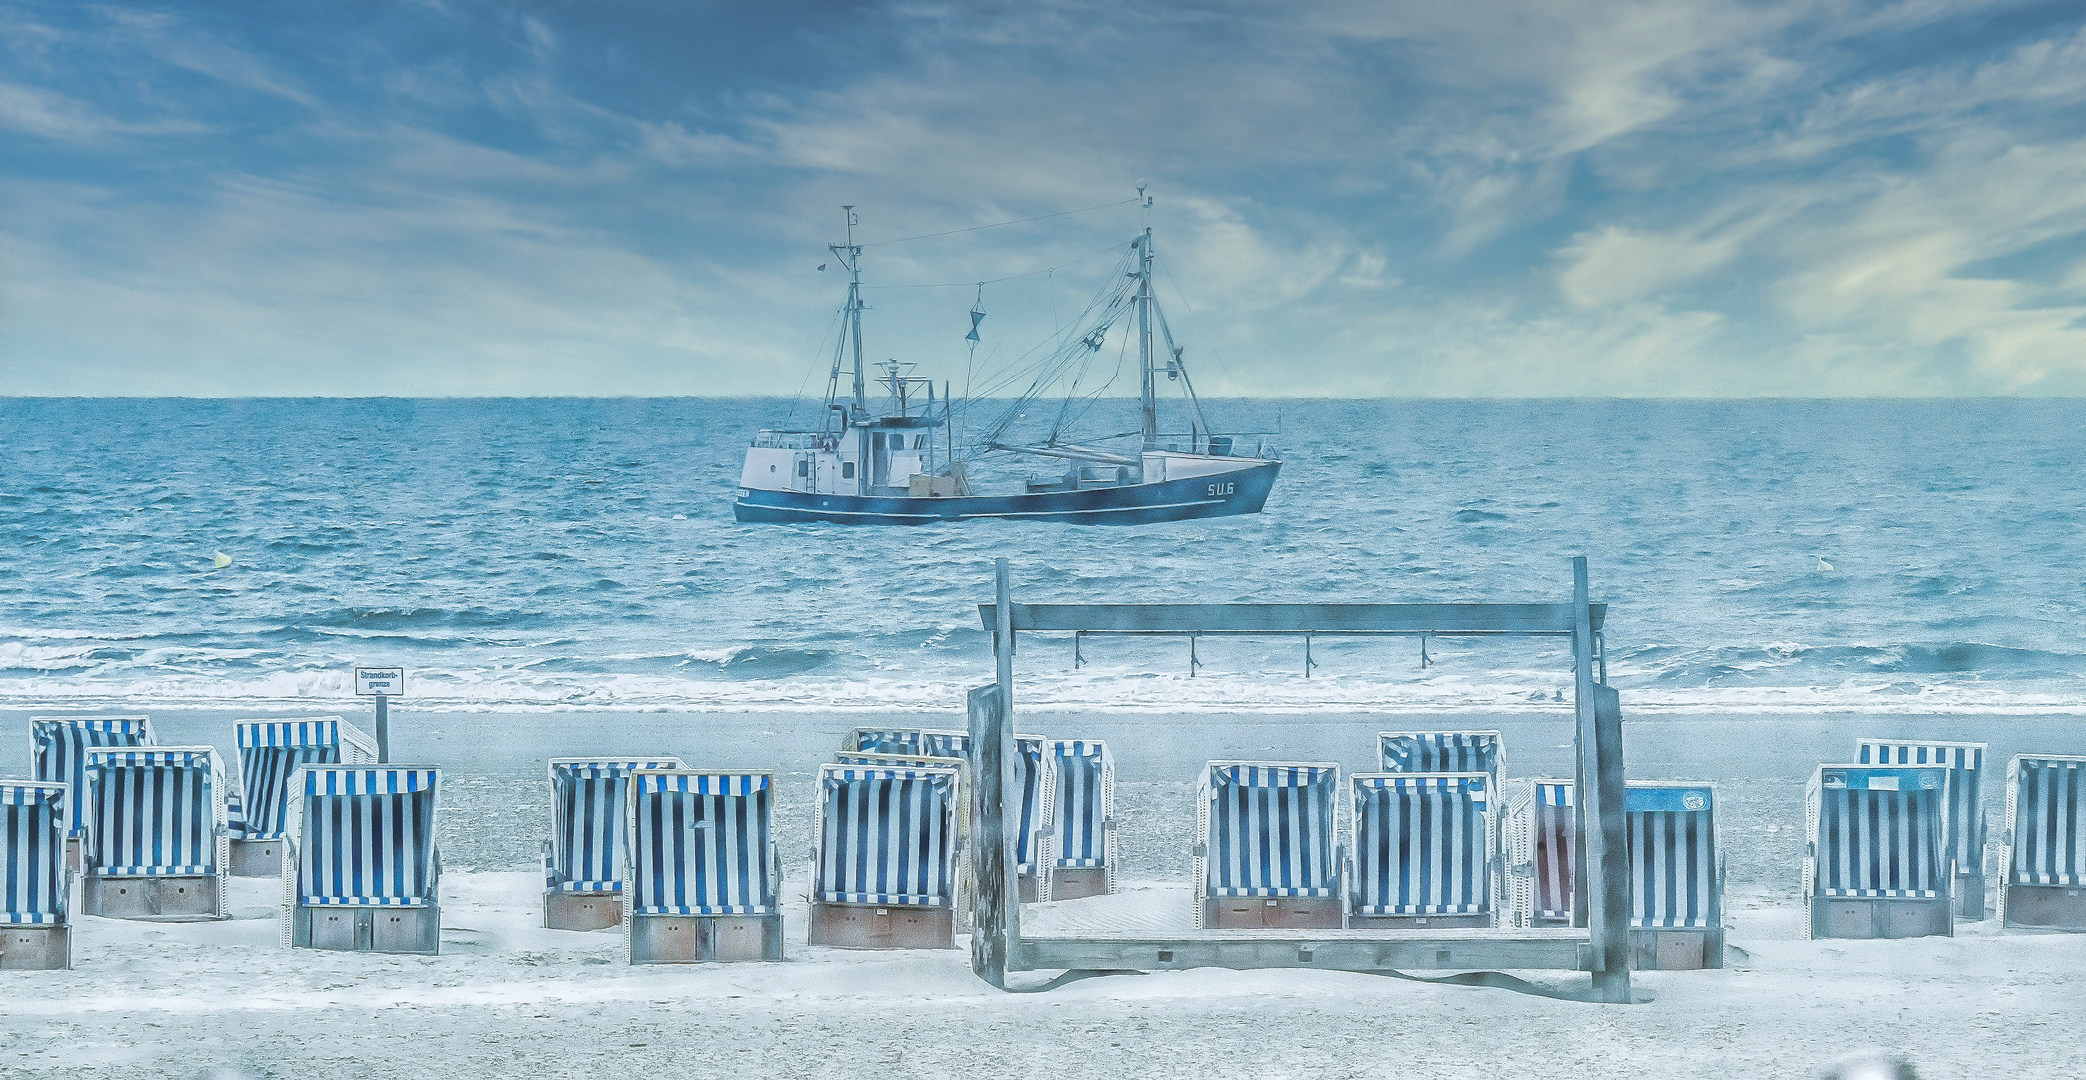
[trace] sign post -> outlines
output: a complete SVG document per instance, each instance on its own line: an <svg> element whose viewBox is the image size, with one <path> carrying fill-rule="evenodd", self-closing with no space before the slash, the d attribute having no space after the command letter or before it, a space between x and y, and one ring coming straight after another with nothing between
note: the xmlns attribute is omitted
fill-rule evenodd
<svg viewBox="0 0 2086 1080"><path fill-rule="evenodd" d="M405 669L401 667L356 667L354 671L355 693L359 696L375 696L375 728L379 763L390 763L388 732L388 698L394 696L403 696L405 692Z"/></svg>

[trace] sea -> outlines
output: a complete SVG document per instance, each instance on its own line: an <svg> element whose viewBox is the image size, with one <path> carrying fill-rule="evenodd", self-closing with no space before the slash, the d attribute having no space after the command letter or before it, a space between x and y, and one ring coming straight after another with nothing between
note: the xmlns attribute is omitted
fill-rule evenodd
<svg viewBox="0 0 2086 1080"><path fill-rule="evenodd" d="M778 399L42 399L0 398L0 697L18 708L341 708L357 665L404 666L414 709L455 712L950 709L994 671L978 605L993 598L995 559L1008 560L1015 599L1042 602L1427 602L1569 600L1573 556L1589 559L1593 597L1607 604L1606 675L1632 706L1677 709L2065 710L2086 703L2086 402L2038 400L1212 400L1211 422L1285 462L1264 514L1127 528L988 521L896 528L736 524L731 511L744 448L757 429L816 423L819 403ZM1389 709L1553 704L1569 695L1569 658L1555 640L1316 638L1305 653L1296 639L1086 637L1025 635L1017 658L1025 703L1134 710ZM972 471L980 487L1058 471L1048 462L1005 461ZM1101 402L1088 419L1130 428L1132 403Z"/></svg>

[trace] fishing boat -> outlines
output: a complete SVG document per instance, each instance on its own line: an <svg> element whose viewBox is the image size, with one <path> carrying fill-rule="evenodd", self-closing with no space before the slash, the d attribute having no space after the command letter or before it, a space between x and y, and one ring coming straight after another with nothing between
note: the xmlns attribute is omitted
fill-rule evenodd
<svg viewBox="0 0 2086 1080"><path fill-rule="evenodd" d="M1109 284L1087 309L1090 319L1059 336L1040 362L1014 373L1026 389L1012 400L952 401L946 385L938 398L932 380L912 374L916 364L883 362L873 401L862 339L862 251L853 236L857 218L847 206L847 242L828 246L851 277L820 425L817 429L759 430L745 456L734 513L739 522L912 525L980 518L1091 524L1138 524L1260 513L1281 467L1262 445L1246 455L1242 440L1260 432L1215 432L1206 420L1177 345L1153 294L1153 235L1148 226L1130 242ZM1110 385L1088 386L1086 359L1099 351L1111 328L1133 320L1139 360L1141 428L1093 439L1055 428L1042 439L1016 439L1026 409L1044 393L1055 388L1083 406L1058 415L1082 414ZM986 456L1011 454L1037 459L1063 472L1028 478L1019 492L983 493L971 490L972 466ZM1186 432L1162 432L1157 397L1161 376L1182 389L1189 423ZM991 404L1000 415L959 433L955 422L978 404ZM975 341L982 312L974 306L970 341ZM841 388L851 355L851 395ZM1158 359L1155 334L1164 341L1169 355ZM1140 185L1139 201L1151 204Z"/></svg>

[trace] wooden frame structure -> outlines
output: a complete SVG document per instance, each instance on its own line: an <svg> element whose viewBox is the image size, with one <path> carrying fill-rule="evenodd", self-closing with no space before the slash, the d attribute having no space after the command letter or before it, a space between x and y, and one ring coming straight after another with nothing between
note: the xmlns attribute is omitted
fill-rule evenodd
<svg viewBox="0 0 2086 1080"><path fill-rule="evenodd" d="M1461 604L1014 604L1008 562L996 559L996 602L979 606L984 627L993 634L997 681L971 691L967 701L975 770L969 809L978 890L972 944L973 972L1003 988L1007 971L1109 971L1220 967L1237 968L1308 967L1355 971L1492 968L1590 971L1593 1001L1630 1002L1628 922L1632 897L1626 853L1624 768L1618 695L1596 677L1606 605L1589 602L1586 559L1573 559L1574 597L1567 603ZM1582 927L1512 929L1203 931L1177 938L1129 934L1035 937L1023 935L1009 818L1019 813L1014 763L1014 658L1020 631L1084 634L1315 636L1542 636L1571 638L1574 658L1577 781L1592 797L1579 800L1575 879L1586 900L1576 905Z"/></svg>

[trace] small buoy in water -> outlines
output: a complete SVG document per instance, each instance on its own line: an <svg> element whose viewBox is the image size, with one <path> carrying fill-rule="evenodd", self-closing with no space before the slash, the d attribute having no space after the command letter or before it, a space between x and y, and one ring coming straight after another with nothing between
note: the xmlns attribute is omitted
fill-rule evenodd
<svg viewBox="0 0 2086 1080"><path fill-rule="evenodd" d="M1816 568L1818 572L1832 572L1834 569L1833 565L1822 558L1815 556L1817 564Z"/></svg>
<svg viewBox="0 0 2086 1080"><path fill-rule="evenodd" d="M213 562L214 568L222 568L230 566L233 561L231 557L221 551L216 551L213 556Z"/></svg>

